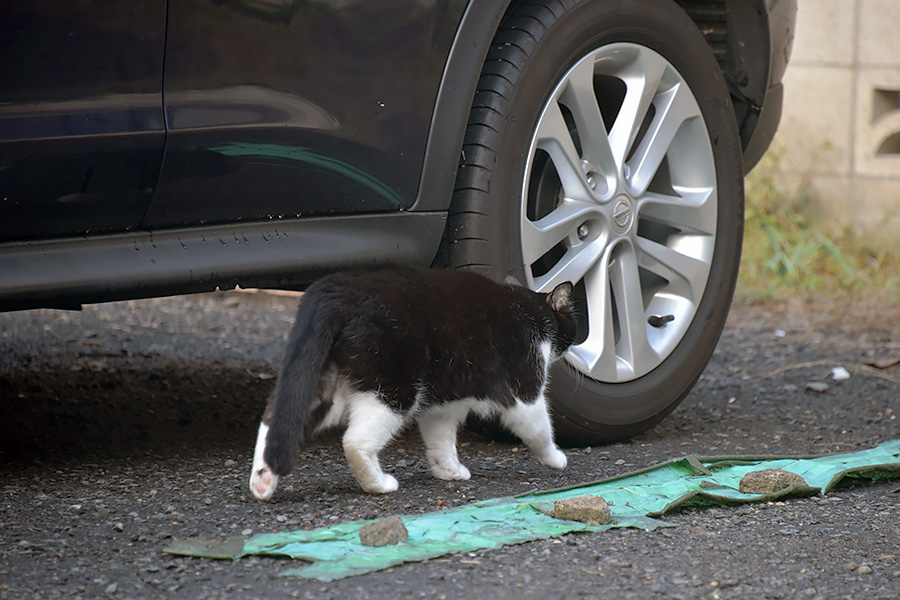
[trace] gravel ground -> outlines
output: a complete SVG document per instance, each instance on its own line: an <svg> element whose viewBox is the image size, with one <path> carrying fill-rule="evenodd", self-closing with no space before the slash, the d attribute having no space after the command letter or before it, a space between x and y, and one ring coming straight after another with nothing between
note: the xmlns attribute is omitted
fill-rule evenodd
<svg viewBox="0 0 900 600"><path fill-rule="evenodd" d="M618 598L900 598L900 482L847 485L826 496L766 504L681 511L665 518L678 526L655 531L615 530L445 557L327 584L277 576L289 562L264 557L225 561L171 557L161 552L173 537L225 538L232 535L317 527L344 520L424 512L498 496L593 481L687 454L804 454L852 451L900 436L900 367L875 369L864 362L900 356L900 307L859 303L737 304L713 361L695 389L678 410L658 427L628 443L568 450L569 468L562 474L538 465L524 447L465 433L460 454L474 474L470 482L444 483L430 477L417 436L408 433L385 452L386 467L401 481L399 492L379 498L359 492L332 434L303 450L299 470L284 480L272 503L257 503L246 489L256 424L273 382L284 334L294 315L296 298L255 293L222 293L87 307L80 313L41 311L0 314L0 478L0 598L495 598L604 596ZM831 368L842 365L851 373L848 381L834 382ZM827 384L826 391L810 391L808 383Z"/></svg>

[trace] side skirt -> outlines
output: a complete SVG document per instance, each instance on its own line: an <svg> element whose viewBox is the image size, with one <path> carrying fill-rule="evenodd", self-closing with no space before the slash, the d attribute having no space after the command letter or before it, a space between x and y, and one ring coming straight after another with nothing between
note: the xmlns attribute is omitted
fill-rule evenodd
<svg viewBox="0 0 900 600"><path fill-rule="evenodd" d="M316 218L258 223L243 223L156 232L138 232L92 237L0 244L0 312L41 307L79 309L80 304L209 291L242 287L302 288L320 275L342 268L392 263L430 265L440 242L447 214L441 212L398 213L334 218Z"/></svg>

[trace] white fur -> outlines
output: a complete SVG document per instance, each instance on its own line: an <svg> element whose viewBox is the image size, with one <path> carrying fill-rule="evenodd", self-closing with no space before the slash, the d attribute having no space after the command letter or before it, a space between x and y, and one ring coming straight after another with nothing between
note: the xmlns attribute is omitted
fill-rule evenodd
<svg viewBox="0 0 900 600"><path fill-rule="evenodd" d="M470 404L461 402L437 406L427 409L419 415L417 420L422 437L426 447L426 455L430 463L433 475L437 478L445 480L468 480L471 475L469 470L459 462L457 451L457 434L459 425L466 419L470 410Z"/></svg>
<svg viewBox="0 0 900 600"><path fill-rule="evenodd" d="M555 469L564 469L567 465L567 459L564 453L558 449L554 441L554 436L545 393L546 384L551 360L552 346L550 342L542 342L537 347L539 359L543 372L544 388L535 402L531 403L525 403L517 399L515 406L501 412L501 423L520 438L532 452L540 463Z"/></svg>
<svg viewBox="0 0 900 600"><path fill-rule="evenodd" d="M264 455L266 444L266 439L269 428L264 423L260 423L254 454L253 464L251 472L250 485L251 491L256 498L260 500L268 500L274 492L278 484L279 478L271 469L264 460Z"/></svg>
<svg viewBox="0 0 900 600"><path fill-rule="evenodd" d="M552 345L548 340L547 342L543 342L538 345L538 351L542 361L543 373L543 379L545 383L545 387L548 377L549 367L551 360Z"/></svg>
<svg viewBox="0 0 900 600"><path fill-rule="evenodd" d="M381 469L378 457L379 453L404 426L404 418L394 412L373 392L358 392L348 399L349 415L348 426L343 438L343 446L345 455L353 473L362 488L368 493L388 493L397 490L399 485L394 477L385 473Z"/></svg>
<svg viewBox="0 0 900 600"><path fill-rule="evenodd" d="M516 405L506 410L501 413L501 422L522 440L528 447L540 463L555 469L564 469L567 464L567 459L564 453L559 450L553 440L552 424L549 416L546 398L542 395L538 400L529 405L517 400Z"/></svg>

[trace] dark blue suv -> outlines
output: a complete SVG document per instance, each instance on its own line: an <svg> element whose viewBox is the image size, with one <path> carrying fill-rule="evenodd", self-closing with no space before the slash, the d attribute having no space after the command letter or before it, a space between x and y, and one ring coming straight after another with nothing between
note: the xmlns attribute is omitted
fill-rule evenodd
<svg viewBox="0 0 900 600"><path fill-rule="evenodd" d="M0 309L76 308L85 303L246 286L300 288L326 271L394 262L480 270L500 280L509 274L539 291L563 281L575 281L581 321L577 342L554 372L552 394L559 437L570 442L593 443L629 437L661 420L690 391L711 355L726 318L738 271L743 225L743 176L768 147L780 117L783 73L789 56L796 10L796 0L135 0L34 0L5 6L0 31Z"/></svg>

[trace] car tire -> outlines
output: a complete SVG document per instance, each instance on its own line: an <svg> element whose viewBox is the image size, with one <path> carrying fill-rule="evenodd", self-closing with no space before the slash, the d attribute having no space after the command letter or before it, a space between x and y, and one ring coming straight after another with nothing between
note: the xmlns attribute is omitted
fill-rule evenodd
<svg viewBox="0 0 900 600"><path fill-rule="evenodd" d="M673 0L583 1L542 0L520 4L504 17L484 64L470 115L448 220L447 253L450 267L478 269L499 280L510 274L536 291L547 290L565 279L576 284L580 322L577 343L554 365L549 392L559 441L571 445L606 443L629 438L659 423L689 393L710 359L725 322L737 278L743 230L743 182L740 140L731 103L717 62L701 31Z"/></svg>

